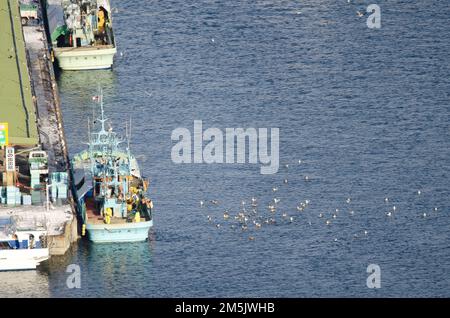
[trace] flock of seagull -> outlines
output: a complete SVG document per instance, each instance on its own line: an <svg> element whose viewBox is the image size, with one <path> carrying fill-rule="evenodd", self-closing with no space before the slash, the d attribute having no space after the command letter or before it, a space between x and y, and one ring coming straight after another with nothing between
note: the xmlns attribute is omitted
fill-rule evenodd
<svg viewBox="0 0 450 318"><path fill-rule="evenodd" d="M200 207L207 222L218 229L223 228L229 228L248 236L248 240L253 241L256 239L256 233L269 226L274 225L288 225L297 221L305 221L311 226L311 217L315 217L327 227L331 226L335 220L342 217L343 213L337 208L330 212L315 212L305 213L311 205L309 198L298 203L295 208L286 209L280 206L282 199L278 194L281 187L287 187L289 180L284 178L282 185L272 187L271 192L274 196L267 205L257 198L253 197L249 200L241 200L239 209L234 210L221 208L222 203L218 199L204 200L200 200ZM391 203L392 200L388 197L384 198L385 207L389 206L388 210L384 214L386 218L393 218L398 210L397 206ZM352 208L352 198L348 197L345 200L348 215L352 216L356 213ZM418 215L423 218L427 218L430 213L424 212ZM312 181L310 177L306 175L303 178L305 182ZM363 236L367 236L369 232L367 229L362 229ZM415 196L421 196L423 191L417 190ZM438 208L434 207L432 212L438 212ZM354 239L360 236L358 234L353 234ZM297 161L299 165L303 163L302 159ZM289 163L283 167L289 169ZM339 241L336 237L333 241Z"/></svg>

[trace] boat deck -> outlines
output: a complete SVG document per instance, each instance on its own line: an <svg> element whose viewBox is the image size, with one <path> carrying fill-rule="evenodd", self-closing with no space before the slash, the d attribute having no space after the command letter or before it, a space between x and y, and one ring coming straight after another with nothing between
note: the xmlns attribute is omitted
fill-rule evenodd
<svg viewBox="0 0 450 318"><path fill-rule="evenodd" d="M96 211L95 207L95 203L93 198L88 198L86 201L86 214L88 219L88 223L97 225L100 224L105 224L102 216ZM111 219L111 223L109 224L123 224L127 223L127 220L123 218L113 217Z"/></svg>

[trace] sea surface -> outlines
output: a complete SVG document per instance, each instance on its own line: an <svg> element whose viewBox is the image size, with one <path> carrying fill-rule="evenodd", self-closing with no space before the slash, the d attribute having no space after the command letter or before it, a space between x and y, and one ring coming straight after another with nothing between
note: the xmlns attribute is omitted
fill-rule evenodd
<svg viewBox="0 0 450 318"><path fill-rule="evenodd" d="M97 94L98 84L103 88L105 109L114 130L125 133L125 123L132 119L131 149L139 159L143 173L151 179L149 194L155 204L154 226L147 242L130 244L92 244L82 239L65 257L53 257L36 271L0 273L0 296L51 297L450 297L450 8L447 1L319 1L150 1L112 0L118 12L112 15L118 49L113 70L101 71L63 72L58 77L66 133L71 154L84 149L87 138L87 119L93 112L92 96ZM280 168L277 174L261 175L260 164L174 164L171 158L173 129L185 127L193 134L194 120L203 120L203 128L280 128ZM257 213L263 226L259 229L249 220L247 231L233 218L241 210L252 211L251 197L257 198ZM372 2L381 7L381 29L369 29L366 24L367 16L357 17ZM71 264L79 265L81 270L81 289L68 289L66 267ZM367 266L377 264L381 272L381 288L367 288ZM275 214L267 208L273 198L279 199ZM228 221L222 217L226 209L231 216ZM276 224L263 223L272 217ZM298 209L307 200L306 209Z"/></svg>

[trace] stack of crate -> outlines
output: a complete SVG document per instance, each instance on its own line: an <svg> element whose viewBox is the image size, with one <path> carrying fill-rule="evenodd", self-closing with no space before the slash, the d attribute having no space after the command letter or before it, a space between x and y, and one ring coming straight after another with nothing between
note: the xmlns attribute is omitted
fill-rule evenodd
<svg viewBox="0 0 450 318"><path fill-rule="evenodd" d="M32 199L31 195L24 195L26 194L22 195L22 205L31 205L32 203Z"/></svg>
<svg viewBox="0 0 450 318"><path fill-rule="evenodd" d="M7 205L20 205L21 203L21 194L19 188L18 188L14 186L7 186L6 189L6 201Z"/></svg>

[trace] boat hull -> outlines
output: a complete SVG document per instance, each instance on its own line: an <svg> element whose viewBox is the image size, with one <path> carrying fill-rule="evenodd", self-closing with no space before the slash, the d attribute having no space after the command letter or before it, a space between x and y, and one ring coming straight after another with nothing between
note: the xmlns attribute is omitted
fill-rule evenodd
<svg viewBox="0 0 450 318"><path fill-rule="evenodd" d="M57 59L59 67L63 70L84 70L107 69L112 67L113 63L113 59L116 52L116 47L110 48L92 48L88 49L80 48L54 48L55 58Z"/></svg>
<svg viewBox="0 0 450 318"><path fill-rule="evenodd" d="M30 270L34 270L41 262L47 260L49 257L49 252L48 248L42 248L38 249L29 249L7 250L0 250L0 271Z"/></svg>
<svg viewBox="0 0 450 318"><path fill-rule="evenodd" d="M128 242L135 242L146 241L148 238L148 234L149 230L153 225L153 220L148 221L136 223L114 224L87 224L86 229L88 236L89 240L96 243Z"/></svg>

